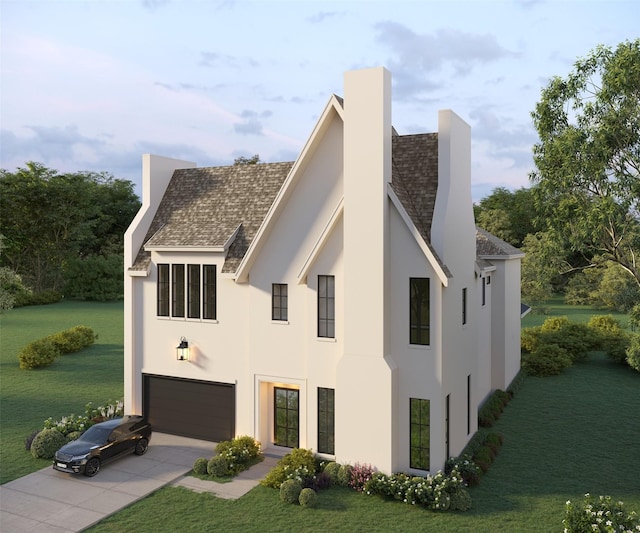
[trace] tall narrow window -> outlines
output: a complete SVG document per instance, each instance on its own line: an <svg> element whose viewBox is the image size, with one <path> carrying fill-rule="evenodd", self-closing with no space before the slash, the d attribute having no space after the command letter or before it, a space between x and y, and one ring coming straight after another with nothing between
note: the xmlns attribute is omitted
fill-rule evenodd
<svg viewBox="0 0 640 533"><path fill-rule="evenodd" d="M188 279L187 284L188 290L187 294L188 298L187 303L187 314L188 318L200 318L200 265L193 264L189 264L187 268L187 277Z"/></svg>
<svg viewBox="0 0 640 533"><path fill-rule="evenodd" d="M335 338L335 281L334 276L322 275L318 275L318 337L322 337Z"/></svg>
<svg viewBox="0 0 640 533"><path fill-rule="evenodd" d="M486 304L486 291L487 279L483 277L482 280L482 306L485 306Z"/></svg>
<svg viewBox="0 0 640 533"><path fill-rule="evenodd" d="M445 412L445 431L446 459L450 459L450 396L449 393L446 397Z"/></svg>
<svg viewBox="0 0 640 533"><path fill-rule="evenodd" d="M203 265L203 318L215 320L217 318L217 314L216 275L216 265Z"/></svg>
<svg viewBox="0 0 640 533"><path fill-rule="evenodd" d="M462 291L462 323L464 326L467 322L467 288L463 288Z"/></svg>
<svg viewBox="0 0 640 533"><path fill-rule="evenodd" d="M471 375L468 375L467 378L467 434L470 434L471 430Z"/></svg>
<svg viewBox="0 0 640 533"><path fill-rule="evenodd" d="M274 429L275 435L275 444L281 446L293 448L298 447L299 443L299 390L276 387L274 389L275 417L275 425Z"/></svg>
<svg viewBox="0 0 640 533"><path fill-rule="evenodd" d="M423 470L430 470L430 401L425 399L410 398L410 467Z"/></svg>
<svg viewBox="0 0 640 533"><path fill-rule="evenodd" d="M287 284L274 284L272 286L272 320L283 321L288 321L288 288Z"/></svg>
<svg viewBox="0 0 640 533"><path fill-rule="evenodd" d="M170 293L169 270L169 264L157 264L157 316L169 316L169 301Z"/></svg>
<svg viewBox="0 0 640 533"><path fill-rule="evenodd" d="M429 278L410 278L410 344L421 345L430 345L430 282Z"/></svg>
<svg viewBox="0 0 640 533"><path fill-rule="evenodd" d="M335 393L334 389L326 388L318 388L318 452L330 454L335 454L334 436L335 430Z"/></svg>
<svg viewBox="0 0 640 533"><path fill-rule="evenodd" d="M171 281L172 291L172 317L185 317L185 264L172 264L172 277Z"/></svg>

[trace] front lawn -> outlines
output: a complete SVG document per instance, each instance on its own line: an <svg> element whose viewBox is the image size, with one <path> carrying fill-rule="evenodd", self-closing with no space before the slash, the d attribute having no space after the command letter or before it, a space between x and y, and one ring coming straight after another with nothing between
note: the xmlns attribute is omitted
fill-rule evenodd
<svg viewBox="0 0 640 533"><path fill-rule="evenodd" d="M123 392L123 303L62 302L57 304L25 307L11 310L0 316L0 326L2 331L0 357L0 483L4 483L49 465L51 460L36 460L25 450L24 439L34 430L42 428L44 420L50 416L57 419L70 414L84 415L86 403L92 402L96 406L122 398ZM32 370L19 369L18 353L29 342L77 325L90 326L98 336L95 344L79 352L61 356L50 366Z"/></svg>

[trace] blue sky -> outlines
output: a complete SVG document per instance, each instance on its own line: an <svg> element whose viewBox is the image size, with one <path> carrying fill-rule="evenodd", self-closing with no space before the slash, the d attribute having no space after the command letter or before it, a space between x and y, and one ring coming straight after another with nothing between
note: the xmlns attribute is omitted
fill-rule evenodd
<svg viewBox="0 0 640 533"><path fill-rule="evenodd" d="M345 70L385 65L393 75L393 123L400 134L437 131L437 110L451 108L472 126L472 195L477 201L500 185L512 189L529 185L528 174L532 169L531 146L538 140L529 116L551 76L566 76L575 61L601 43L610 46L639 37L640 1L614 0L341 1L73 0L0 0L0 167L12 171L33 160L62 172L85 170L110 172L116 177L133 181L139 189L142 153L151 153L194 161L200 166L231 164L237 156L259 154L264 162L295 160L332 93L342 95Z"/></svg>

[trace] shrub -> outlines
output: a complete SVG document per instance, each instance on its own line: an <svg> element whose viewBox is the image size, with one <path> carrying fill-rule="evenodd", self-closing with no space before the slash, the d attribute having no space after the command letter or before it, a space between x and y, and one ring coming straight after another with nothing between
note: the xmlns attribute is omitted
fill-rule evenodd
<svg viewBox="0 0 640 533"><path fill-rule="evenodd" d="M365 485L371 478L373 474L376 470L372 465L364 463L365 464L355 463L352 470L350 480L348 486L359 492L363 492Z"/></svg>
<svg viewBox="0 0 640 533"><path fill-rule="evenodd" d="M67 437L72 433L82 433L94 423L86 417L71 414L71 415L63 417L58 421L54 421L51 417L44 421L44 429L55 429Z"/></svg>
<svg viewBox="0 0 640 533"><path fill-rule="evenodd" d="M464 482L468 486L474 486L479 484L482 472L469 455L461 455L463 456L449 458L445 464L445 474L449 476L454 469L459 472Z"/></svg>
<svg viewBox="0 0 640 533"><path fill-rule="evenodd" d="M338 472L338 482L339 486L347 487L351 479L352 467L351 465L346 464L344 465L340 465Z"/></svg>
<svg viewBox="0 0 640 533"><path fill-rule="evenodd" d="M56 303L62 300L62 294L55 290L47 290L37 293L33 293L30 291L22 291L16 294L15 298L14 307L18 307L34 305L43 305Z"/></svg>
<svg viewBox="0 0 640 533"><path fill-rule="evenodd" d="M510 399L510 395L506 392L500 389L496 389L483 405L478 412L478 424L482 427L491 427L500 416Z"/></svg>
<svg viewBox="0 0 640 533"><path fill-rule="evenodd" d="M472 508L472 500L468 490L464 487L460 487L450 494L450 510L455 511L466 511Z"/></svg>
<svg viewBox="0 0 640 533"><path fill-rule="evenodd" d="M307 479L315 475L316 462L313 454L310 450L298 448L294 448L291 452L278 461L277 465L273 468L261 482L262 485L274 488L279 488L284 481L288 479L297 479L301 484Z"/></svg>
<svg viewBox="0 0 640 533"><path fill-rule="evenodd" d="M68 442L64 435L57 430L52 428L53 429L44 429L36 435L32 442L30 451L34 458L41 458L48 459L52 458L57 450L62 446Z"/></svg>
<svg viewBox="0 0 640 533"><path fill-rule="evenodd" d="M70 442L79 439L83 432L79 431L73 431L65 435L68 442Z"/></svg>
<svg viewBox="0 0 640 533"><path fill-rule="evenodd" d="M322 490L330 488L332 482L330 477L327 473L323 471L314 476L308 477L302 480L303 488L310 488L316 491Z"/></svg>
<svg viewBox="0 0 640 533"><path fill-rule="evenodd" d="M74 327L52 335L47 338L59 349L62 354L76 352L94 343L97 337L93 330L89 327L80 325Z"/></svg>
<svg viewBox="0 0 640 533"><path fill-rule="evenodd" d="M628 347L626 351L626 360L629 366L639 372L640 372L640 334L634 334L631 336L631 340Z"/></svg>
<svg viewBox="0 0 640 533"><path fill-rule="evenodd" d="M124 402L121 400L115 401L110 399L105 405L94 408L92 402L89 402L85 407L85 414L86 418L92 421L103 421L123 416L124 412Z"/></svg>
<svg viewBox="0 0 640 533"><path fill-rule="evenodd" d="M207 473L211 476L217 477L221 477L230 476L229 472L230 470L228 461L226 457L217 455L208 460L207 466Z"/></svg>
<svg viewBox="0 0 640 533"><path fill-rule="evenodd" d="M20 352L18 356L20 363L20 368L25 369L31 369L43 367L53 363L56 358L62 354L53 343L46 338L33 341L23 348Z"/></svg>
<svg viewBox="0 0 640 533"><path fill-rule="evenodd" d="M300 493L298 499L300 505L304 507L315 507L317 503L317 495L316 491L310 488L303 488Z"/></svg>
<svg viewBox="0 0 640 533"><path fill-rule="evenodd" d="M204 457L200 457L195 460L192 468L194 473L200 475L206 475L208 472L208 460Z"/></svg>
<svg viewBox="0 0 640 533"><path fill-rule="evenodd" d="M587 325L569 321L568 317L550 317L541 326L524 329L521 334L521 348L526 353L532 353L547 345L555 344L564 349L573 362L586 358L589 352L599 348L599 339L597 333Z"/></svg>
<svg viewBox="0 0 640 533"><path fill-rule="evenodd" d="M339 484L338 477L340 468L340 464L334 462L330 462L324 467L324 472L328 475L330 479L332 484Z"/></svg>
<svg viewBox="0 0 640 533"><path fill-rule="evenodd" d="M298 480L292 479L288 479L283 481L280 487L280 498L283 502L292 504L298 502L302 489L302 484Z"/></svg>
<svg viewBox="0 0 640 533"><path fill-rule="evenodd" d="M632 331L640 329L640 304L638 304L633 307L629 313L629 323L631 327Z"/></svg>
<svg viewBox="0 0 640 533"><path fill-rule="evenodd" d="M494 455L496 455L503 443L503 436L498 433L490 433L486 435L485 444L488 447L493 451Z"/></svg>
<svg viewBox="0 0 640 533"><path fill-rule="evenodd" d="M474 463L481 469L483 473L486 473L489 469L495 457L490 448L486 446L482 446L476 453L473 458Z"/></svg>
<svg viewBox="0 0 640 533"><path fill-rule="evenodd" d="M30 451L32 444L33 441L35 437L39 432L41 430L34 430L33 432L28 435L25 439L25 449L26 451Z"/></svg>
<svg viewBox="0 0 640 533"><path fill-rule="evenodd" d="M610 496L599 496L597 499L586 493L582 504L575 504L570 501L566 501L565 516L563 520L564 532L569 533L581 533L589 531L605 532L624 531L633 531L640 530L640 520L636 512L627 512L622 501L613 502Z"/></svg>
<svg viewBox="0 0 640 533"><path fill-rule="evenodd" d="M522 367L531 375L541 377L560 374L566 368L572 366L571 358L567 354L566 350L555 344L542 345L532 352L522 356Z"/></svg>
<svg viewBox="0 0 640 533"><path fill-rule="evenodd" d="M240 472L246 470L260 455L260 443L256 441L253 437L247 436L238 436L231 440L219 442L215 449L216 454L220 456L225 457L228 463L229 470L226 475L232 476L236 475Z"/></svg>
<svg viewBox="0 0 640 533"><path fill-rule="evenodd" d="M615 361L622 363L626 362L626 351L630 341L630 337L621 327L619 321L610 315L597 315L592 317L588 323L589 327L596 331L600 337L600 348L606 352L607 356Z"/></svg>

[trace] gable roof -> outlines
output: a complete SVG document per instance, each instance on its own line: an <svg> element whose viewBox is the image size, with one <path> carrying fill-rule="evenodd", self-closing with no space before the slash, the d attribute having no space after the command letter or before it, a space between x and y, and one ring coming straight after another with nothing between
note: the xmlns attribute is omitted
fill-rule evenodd
<svg viewBox="0 0 640 533"><path fill-rule="evenodd" d="M485 259L503 259L522 258L525 254L515 247L506 242L485 230L476 226L476 253L478 257Z"/></svg>
<svg viewBox="0 0 640 533"><path fill-rule="evenodd" d="M175 171L160 204L133 266L131 270L146 270L150 260L150 250L177 250L196 249L204 251L228 251L223 272L234 272L265 217L293 164L288 162L218 167L182 169Z"/></svg>

